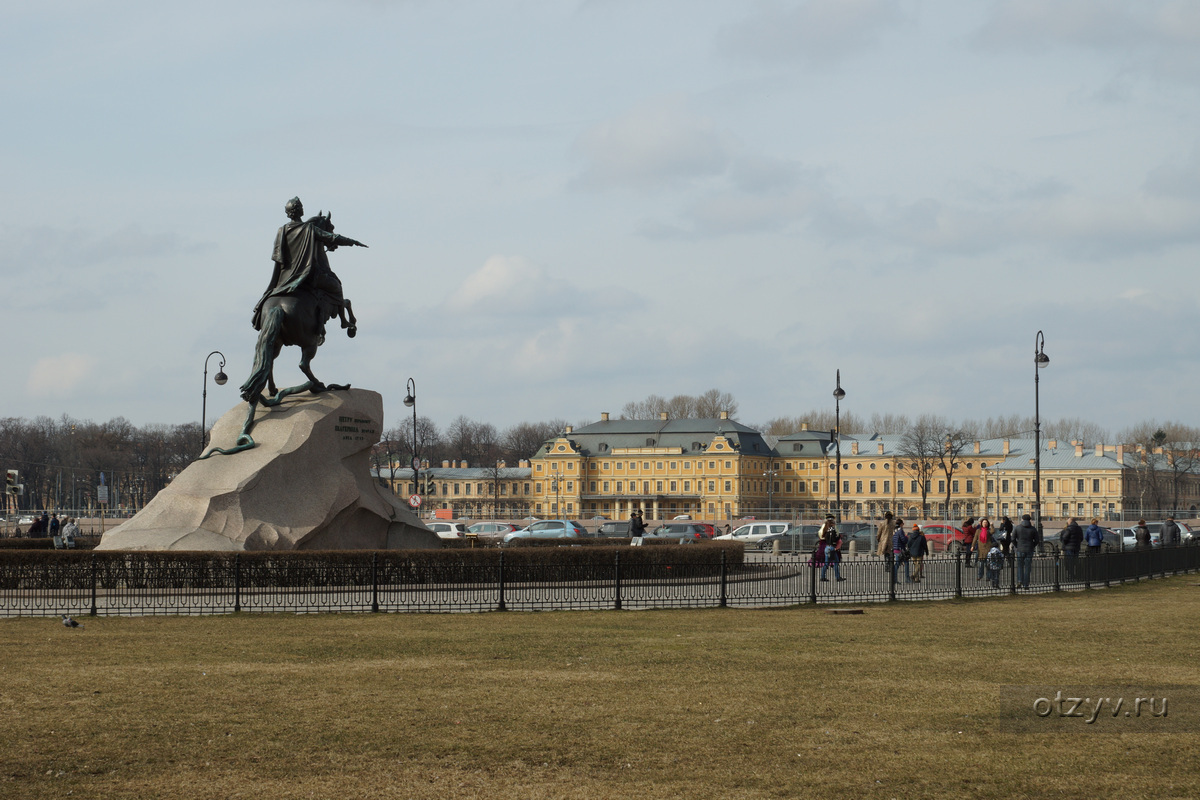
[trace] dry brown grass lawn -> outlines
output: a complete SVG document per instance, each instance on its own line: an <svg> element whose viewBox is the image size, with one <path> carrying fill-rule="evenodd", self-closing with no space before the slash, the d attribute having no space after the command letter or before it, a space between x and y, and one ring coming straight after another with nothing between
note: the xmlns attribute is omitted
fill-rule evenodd
<svg viewBox="0 0 1200 800"><path fill-rule="evenodd" d="M70 632L55 619L0 619L0 797L273 798L729 798L1200 797L1200 710L1194 701L1200 678L1196 629L1200 596L1194 575L1101 591L995 600L869 606L863 616L831 616L825 607L759 610L443 615L243 615L197 618L83 618L84 627ZM1169 732L1137 719L1090 726L1074 718L1038 728L1029 703L1038 690L1012 690L1010 685L1119 687L1132 682L1174 695Z"/></svg>

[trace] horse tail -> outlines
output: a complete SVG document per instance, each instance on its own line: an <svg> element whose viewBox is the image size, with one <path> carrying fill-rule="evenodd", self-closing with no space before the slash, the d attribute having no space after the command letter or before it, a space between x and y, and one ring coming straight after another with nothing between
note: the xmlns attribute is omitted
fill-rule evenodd
<svg viewBox="0 0 1200 800"><path fill-rule="evenodd" d="M276 343L284 322L285 314L282 308L276 304L266 310L256 347L254 363L250 375L240 389L241 397L249 403L257 400L267 385L272 370Z"/></svg>

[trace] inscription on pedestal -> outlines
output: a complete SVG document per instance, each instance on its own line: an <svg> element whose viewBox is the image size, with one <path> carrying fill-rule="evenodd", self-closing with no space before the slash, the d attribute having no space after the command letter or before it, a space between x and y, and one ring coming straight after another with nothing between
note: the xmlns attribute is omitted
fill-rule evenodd
<svg viewBox="0 0 1200 800"><path fill-rule="evenodd" d="M377 440L377 428L374 421L368 418L359 418L351 416L339 416L333 430L340 434L340 438L344 441L367 441L370 436L372 442Z"/></svg>

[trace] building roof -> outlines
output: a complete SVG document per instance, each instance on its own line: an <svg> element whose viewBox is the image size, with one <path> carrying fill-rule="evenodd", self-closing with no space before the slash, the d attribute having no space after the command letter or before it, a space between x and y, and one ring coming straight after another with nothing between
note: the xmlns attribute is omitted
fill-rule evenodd
<svg viewBox="0 0 1200 800"><path fill-rule="evenodd" d="M703 419L603 420L572 430L547 441L533 458L543 457L549 453L549 445L560 438L567 438L581 454L588 457L602 456L618 449L665 448L679 448L681 455L697 455L706 453L709 445L717 436L724 436L739 454L770 457L776 454L759 431L730 419L702 418Z"/></svg>

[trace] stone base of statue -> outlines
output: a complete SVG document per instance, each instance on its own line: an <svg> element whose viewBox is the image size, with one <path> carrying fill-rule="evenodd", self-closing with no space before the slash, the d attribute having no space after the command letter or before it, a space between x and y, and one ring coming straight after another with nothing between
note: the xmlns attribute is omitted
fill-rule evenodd
<svg viewBox="0 0 1200 800"><path fill-rule="evenodd" d="M193 462L133 518L105 534L98 550L200 550L209 551L392 549L438 548L441 542L401 501L370 475L370 450L379 441L383 423L382 395L371 391L353 389L287 397L278 407L258 408L253 434L257 447L229 455L215 455ZM241 402L219 420L211 432L211 446L230 447L236 441L249 406Z"/></svg>

